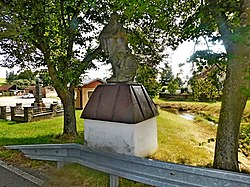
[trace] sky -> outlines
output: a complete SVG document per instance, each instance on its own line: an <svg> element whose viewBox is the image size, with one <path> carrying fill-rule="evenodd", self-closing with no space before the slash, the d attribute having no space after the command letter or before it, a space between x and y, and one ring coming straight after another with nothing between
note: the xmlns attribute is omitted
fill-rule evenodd
<svg viewBox="0 0 250 187"><path fill-rule="evenodd" d="M179 45L179 47L174 51L170 50L170 49L166 51L170 54L167 60L170 64L172 68L172 70L175 75L180 72L179 64L181 63L185 63L186 64L180 68L183 70L183 77L187 76L191 77L191 72L192 64L190 63L186 63L187 59L192 55L195 50L208 49L208 47L205 41L204 40L200 40L199 44L195 44L195 42L185 42ZM96 65L100 68L97 70L89 70L87 74L88 78L99 78L103 79L104 78L108 78L111 76L111 72L109 70L111 67L111 65L103 65L96 63ZM16 68L12 69L4 68L0 67L0 78L5 78L6 76L6 70L10 72L10 71L14 71L15 73L19 70ZM214 45L211 44L209 47L215 51L225 51L224 47L220 44ZM163 67L164 62L160 63L160 67Z"/></svg>
<svg viewBox="0 0 250 187"><path fill-rule="evenodd" d="M191 41L182 43L178 47L174 52L170 49L167 50L169 56L167 60L170 64L173 72L175 75L180 72L180 69L179 64L185 63L183 64L186 64L180 68L184 71L183 72L182 78L185 78L186 76L191 77L192 75L191 68L192 70L192 63L188 63L186 62L189 58L196 50L200 50L213 49L213 51L217 52L221 52L221 51L225 52L224 46L221 44L214 45L210 43L208 47L207 44L205 40L203 39L199 39L201 40L197 43ZM87 75L91 78L103 78L108 77L112 74L108 71L111 67L111 65L107 66L103 66L98 70L90 70L88 74ZM160 65L160 67L164 67L164 60Z"/></svg>

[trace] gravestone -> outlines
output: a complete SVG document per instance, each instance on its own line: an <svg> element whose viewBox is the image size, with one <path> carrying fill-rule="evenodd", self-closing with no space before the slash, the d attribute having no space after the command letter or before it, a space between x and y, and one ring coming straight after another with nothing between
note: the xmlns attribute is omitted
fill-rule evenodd
<svg viewBox="0 0 250 187"><path fill-rule="evenodd" d="M84 109L81 117L84 118L84 132L85 144L92 148L124 154L138 156L147 156L153 153L157 148L157 132L156 117L158 113L156 106L148 95L143 85L133 82L136 72L138 62L128 46L127 36L122 24L118 22L118 13L113 13L108 24L104 28L99 37L102 49L108 54L109 62L111 63L113 73L112 77L108 79L106 84L100 85L96 88Z"/></svg>

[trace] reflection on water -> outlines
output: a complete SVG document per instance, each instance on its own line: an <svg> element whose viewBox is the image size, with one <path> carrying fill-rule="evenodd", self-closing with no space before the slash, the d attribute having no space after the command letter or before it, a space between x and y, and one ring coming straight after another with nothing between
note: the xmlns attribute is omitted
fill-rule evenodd
<svg viewBox="0 0 250 187"><path fill-rule="evenodd" d="M163 108L163 110L164 110L171 113L178 115L183 118L189 120L193 121L195 117L195 115L194 114L183 111L178 111L178 109L168 108Z"/></svg>
<svg viewBox="0 0 250 187"><path fill-rule="evenodd" d="M171 113L178 115L183 118L187 120L193 121L194 120L196 115L195 114L184 111L179 111L178 109L170 108L161 108L164 110ZM210 124L213 125L217 126L219 125L211 121L206 121Z"/></svg>
<svg viewBox="0 0 250 187"><path fill-rule="evenodd" d="M195 117L195 115L188 113L181 112L181 114L179 111L178 115L183 118L187 120L189 120L193 121Z"/></svg>

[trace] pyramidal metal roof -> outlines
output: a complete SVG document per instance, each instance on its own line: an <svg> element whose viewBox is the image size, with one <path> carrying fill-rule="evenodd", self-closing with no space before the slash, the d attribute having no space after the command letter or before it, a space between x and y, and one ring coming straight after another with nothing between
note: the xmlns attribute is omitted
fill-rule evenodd
<svg viewBox="0 0 250 187"><path fill-rule="evenodd" d="M158 111L155 105L152 100L148 95L144 87L140 84L133 83L129 84L121 83L108 83L106 84L98 85L88 102L84 109L83 114L82 112L81 118L90 119L100 120L114 122L118 122L132 124L138 123L156 116L159 115Z"/></svg>

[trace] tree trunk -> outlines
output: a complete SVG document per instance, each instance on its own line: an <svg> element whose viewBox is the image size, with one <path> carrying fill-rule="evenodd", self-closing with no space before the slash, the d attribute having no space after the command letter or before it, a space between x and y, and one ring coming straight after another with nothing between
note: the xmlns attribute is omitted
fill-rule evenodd
<svg viewBox="0 0 250 187"><path fill-rule="evenodd" d="M241 90L244 85L246 74L246 70L244 62L234 62L229 65L227 71L227 75L224 87L221 110L220 114L219 123L217 131L215 154L214 161L214 167L220 169L230 170L237 171L239 170L238 163L238 149L239 131L242 114L244 110L247 99L247 96L243 94Z"/></svg>
<svg viewBox="0 0 250 187"><path fill-rule="evenodd" d="M48 50L48 46L47 48L43 47L46 48L42 51L45 51L44 54L46 65L47 63L48 70L52 80L54 88L55 88L58 95L61 100L62 103L64 108L64 125L63 134L72 135L74 136L77 135L76 122L75 112L74 93L74 86L72 85L68 88L66 83L64 83L58 78L56 69L54 67L51 61L50 60L50 51Z"/></svg>
<svg viewBox="0 0 250 187"><path fill-rule="evenodd" d="M230 56L229 63L227 70L227 74L224 87L218 128L217 133L215 153L214 160L214 167L216 168L235 171L239 171L238 158L238 145L240 125L242 114L244 110L250 90L249 83L250 58L249 35L250 33L245 28L250 25L250 0L245 0L242 5L241 22L241 28L234 32L242 37L243 37L244 41L236 41L234 44L233 50L227 50ZM245 89L249 93L243 93Z"/></svg>
<svg viewBox="0 0 250 187"><path fill-rule="evenodd" d="M63 134L72 135L74 136L77 135L76 122L75 110L74 95L74 87L72 86L70 86L69 89L65 95L64 93L64 97L61 98L63 104L64 110L64 127Z"/></svg>

